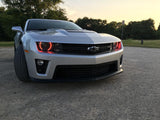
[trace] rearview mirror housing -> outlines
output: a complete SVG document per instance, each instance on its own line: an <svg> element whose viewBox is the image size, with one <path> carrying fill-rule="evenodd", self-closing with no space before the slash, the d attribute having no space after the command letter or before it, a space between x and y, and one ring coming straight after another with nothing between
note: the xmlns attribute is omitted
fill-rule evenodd
<svg viewBox="0 0 160 120"><path fill-rule="evenodd" d="M23 33L22 27L20 26L13 26L12 29L13 31L17 31Z"/></svg>

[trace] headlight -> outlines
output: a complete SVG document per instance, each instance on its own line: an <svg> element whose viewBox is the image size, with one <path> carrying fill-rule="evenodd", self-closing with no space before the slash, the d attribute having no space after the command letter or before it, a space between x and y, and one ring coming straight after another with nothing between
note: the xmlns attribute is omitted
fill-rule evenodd
<svg viewBox="0 0 160 120"><path fill-rule="evenodd" d="M60 52L61 50L61 44L49 42L37 42L36 45L37 43L37 48L39 52L53 53Z"/></svg>
<svg viewBox="0 0 160 120"><path fill-rule="evenodd" d="M122 49L122 43L120 42L116 42L112 44L112 49L113 51L117 51L121 49Z"/></svg>

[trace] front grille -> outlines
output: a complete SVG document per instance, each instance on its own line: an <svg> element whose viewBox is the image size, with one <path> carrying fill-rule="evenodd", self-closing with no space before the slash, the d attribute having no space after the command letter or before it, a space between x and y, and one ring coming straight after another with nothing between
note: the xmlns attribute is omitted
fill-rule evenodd
<svg viewBox="0 0 160 120"><path fill-rule="evenodd" d="M108 44L61 44L61 49L59 53L68 54L73 54L88 55L93 55L98 54L107 53L112 51L112 44L110 43Z"/></svg>
<svg viewBox="0 0 160 120"><path fill-rule="evenodd" d="M55 73L53 77L53 79L90 79L103 76L108 75L117 71L117 61L113 61L113 62L106 63L94 65L61 65L56 67Z"/></svg>

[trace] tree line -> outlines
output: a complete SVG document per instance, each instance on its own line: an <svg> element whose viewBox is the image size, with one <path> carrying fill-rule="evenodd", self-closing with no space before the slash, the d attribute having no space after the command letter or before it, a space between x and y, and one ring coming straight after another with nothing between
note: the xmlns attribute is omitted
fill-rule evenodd
<svg viewBox="0 0 160 120"><path fill-rule="evenodd" d="M156 31L155 27L154 24L155 24L153 19L149 19L140 21L132 21L128 23L128 25L122 23L124 22L116 22L114 21L109 23L108 24L106 20L96 19L86 17L82 18L80 18L75 22L84 29L93 30L100 33L106 33L111 34L123 39L145 39L143 40L152 39L160 39L160 25Z"/></svg>
<svg viewBox="0 0 160 120"><path fill-rule="evenodd" d="M58 5L64 1L61 0L14 0L2 0L5 7L0 7L0 41L12 41L15 33L11 31L11 27L14 26L20 26L24 27L26 20L32 18L38 18L55 19L68 20L65 10L60 8ZM75 21L76 25L77 24L84 29L92 30L97 32L100 33L106 33L111 34L123 39L160 39L160 25L157 30L155 28L153 19L143 20L144 21L132 22L132 21L127 24L123 24L122 22L115 22L115 21L108 23L107 20L96 19L85 17L84 18L80 18Z"/></svg>
<svg viewBox="0 0 160 120"><path fill-rule="evenodd" d="M13 37L15 33L11 31L11 27L14 26L20 26L24 27L25 23L27 19L35 18L39 18L56 19L67 20L67 17L65 13L65 10L60 8L59 5L61 2L62 4L62 0L2 0L3 4L7 7L0 7L0 41L8 41L13 40Z"/></svg>

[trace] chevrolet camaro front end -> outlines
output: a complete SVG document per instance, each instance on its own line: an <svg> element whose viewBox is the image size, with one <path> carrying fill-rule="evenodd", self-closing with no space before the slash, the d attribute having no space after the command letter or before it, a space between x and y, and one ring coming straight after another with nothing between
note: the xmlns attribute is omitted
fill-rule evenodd
<svg viewBox="0 0 160 120"><path fill-rule="evenodd" d="M116 37L106 34L99 34L93 31L84 30L75 24L70 22L58 20L36 19L29 19L26 23L24 31L22 31L21 27L14 27L11 29L18 31L15 37L15 57L14 61L16 74L20 80L24 81L28 81L32 79L45 80L75 80L73 81L80 80L94 80L103 79L109 76L114 75L123 71L122 67L123 53L123 45L120 39Z"/></svg>

